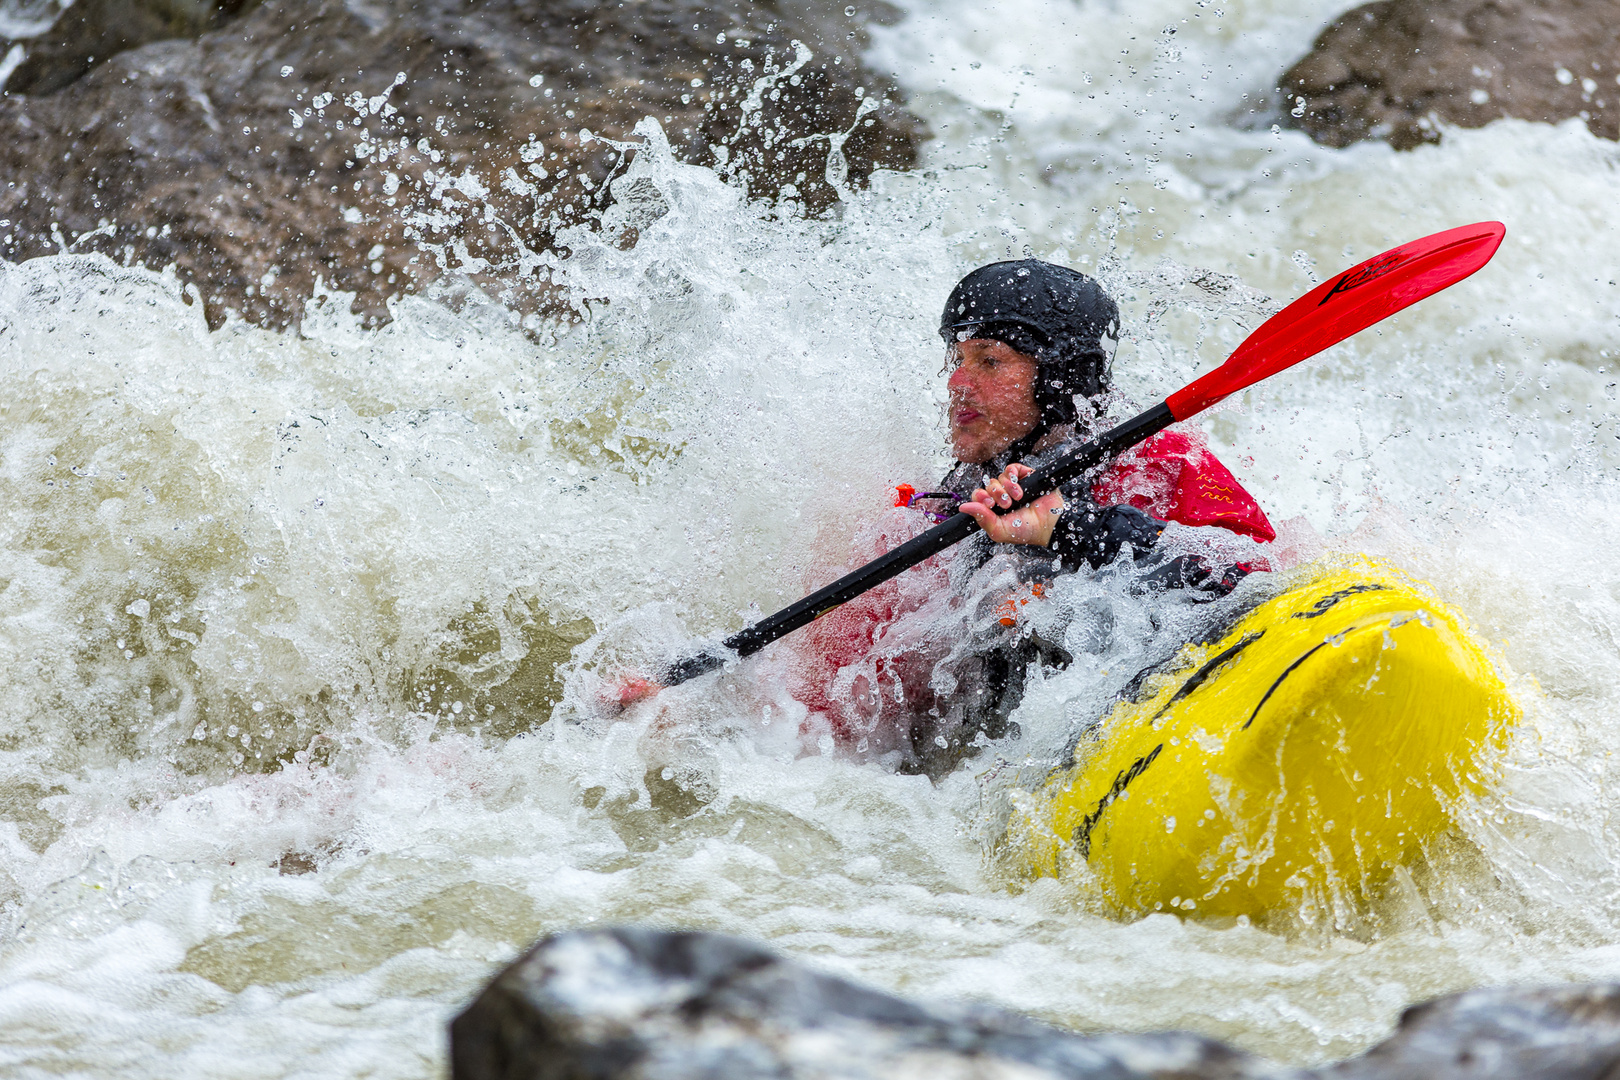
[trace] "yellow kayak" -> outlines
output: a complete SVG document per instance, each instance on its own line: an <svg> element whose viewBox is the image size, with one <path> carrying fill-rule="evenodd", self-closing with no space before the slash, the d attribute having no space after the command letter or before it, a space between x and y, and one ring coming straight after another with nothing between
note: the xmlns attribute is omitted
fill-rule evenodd
<svg viewBox="0 0 1620 1080"><path fill-rule="evenodd" d="M1477 791L1520 713L1484 648L1427 588L1386 566L1361 562L1353 568L1317 566L1302 574L1303 582L1250 611L1213 644L1187 646L1081 740L1068 764L1015 803L1005 848L1014 865L1031 876L1058 874L1073 859L1088 863L1109 905L1121 915L1171 909L1203 915L1256 917L1308 903L1364 903L1370 891L1451 826L1450 808L1467 792Z"/></svg>

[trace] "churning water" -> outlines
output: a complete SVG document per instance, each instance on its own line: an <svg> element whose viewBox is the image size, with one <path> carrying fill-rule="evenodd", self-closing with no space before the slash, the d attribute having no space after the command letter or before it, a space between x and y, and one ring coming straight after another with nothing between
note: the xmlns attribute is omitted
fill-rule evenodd
<svg viewBox="0 0 1620 1080"><path fill-rule="evenodd" d="M981 998L1081 1030L1193 1028L1296 1063L1349 1055L1382 1036L1406 1002L1469 985L1620 977L1620 707L1620 573L1608 527L1620 518L1616 192L1620 149L1571 124L1500 122L1403 155L1375 143L1332 152L1276 128L1261 94L1337 7L1264 1L941 3L876 34L871 61L897 75L937 135L917 173L884 176L818 221L747 203L711 173L673 163L650 125L606 231L513 263L568 289L585 321L526 333L497 303L402 300L384 330L360 330L340 294L315 296L300 334L206 324L173 281L71 253L0 269L0 1060L11 1074L430 1076L443 1072L446 1019L537 934L587 923L630 921L745 933L835 971L912 995ZM1017 718L1024 730L934 784L801 732L779 655L682 687L611 721L592 704L596 681L780 606L830 575L900 482L929 483L943 471L938 305L957 276L978 262L1030 252L1099 273L1122 300L1128 328L1115 367L1128 404L1147 405L1217 360L1264 316L1326 275L1409 238L1489 217L1507 222L1506 246L1477 277L1231 402L1202 425L1283 530L1281 562L1367 551L1430 581L1492 643L1527 713L1495 790L1464 810L1458 850L1367 925L1275 928L1100 916L1081 881L1012 886L983 855L994 759L1041 759L1182 623L1103 582L1071 586L1116 614L1114 643L1032 690Z"/></svg>

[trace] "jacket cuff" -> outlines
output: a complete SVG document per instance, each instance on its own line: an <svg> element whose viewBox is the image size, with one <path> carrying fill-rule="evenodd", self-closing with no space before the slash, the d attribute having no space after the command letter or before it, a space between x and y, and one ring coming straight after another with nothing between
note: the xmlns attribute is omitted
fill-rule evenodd
<svg viewBox="0 0 1620 1080"><path fill-rule="evenodd" d="M1124 547L1129 546L1135 559L1140 559L1153 549L1164 525L1134 507L1119 505L1100 508L1069 504L1058 517L1048 547L1059 558L1065 570L1078 570L1084 565L1096 570L1114 561Z"/></svg>

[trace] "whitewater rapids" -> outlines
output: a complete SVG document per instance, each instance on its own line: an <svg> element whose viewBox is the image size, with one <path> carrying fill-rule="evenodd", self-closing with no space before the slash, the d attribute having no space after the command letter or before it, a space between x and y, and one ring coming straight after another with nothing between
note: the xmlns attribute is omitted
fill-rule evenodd
<svg viewBox="0 0 1620 1080"><path fill-rule="evenodd" d="M621 188L635 246L583 233L522 267L555 277L586 320L527 332L496 303L401 300L384 330L361 330L340 293L314 296L300 334L207 325L174 280L72 253L0 268L0 1059L10 1075L433 1076L445 1071L445 1021L538 934L599 921L732 931L905 995L985 999L1079 1031L1191 1028L1295 1064L1341 1058L1381 1038L1408 1002L1473 985L1620 978L1620 565L1609 530L1620 517L1620 274L1615 206L1620 149L1581 126L1504 121L1402 154L1378 143L1331 151L1274 126L1263 92L1340 7L1323 3L940 1L875 34L871 63L896 75L936 134L915 174L881 176L822 221L771 210L661 151L655 125ZM1108 697L1175 624L1099 584L1088 599L1116 606L1117 643L1033 689L1017 719L1023 731L935 784L805 739L768 660L681 688L611 724L586 700L597 671L653 659L791 601L846 555L860 520L883 513L896 483L931 484L944 470L938 306L957 276L980 262L1032 253L1099 274L1121 300L1127 331L1115 367L1125 397L1145 406L1215 362L1264 316L1323 277L1402 241L1485 218L1506 222L1508 239L1487 271L1205 417L1212 444L1282 527L1287 558L1367 551L1430 581L1492 647L1527 712L1496 790L1464 811L1457 853L1366 926L1273 930L1154 917L1123 924L1098 916L1081 882L1009 883L983 853L994 760L1038 758Z"/></svg>

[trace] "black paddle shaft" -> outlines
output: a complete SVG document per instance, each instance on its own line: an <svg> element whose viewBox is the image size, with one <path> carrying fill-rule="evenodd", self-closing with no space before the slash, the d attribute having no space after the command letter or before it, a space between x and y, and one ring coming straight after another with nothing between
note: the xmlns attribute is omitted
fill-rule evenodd
<svg viewBox="0 0 1620 1080"><path fill-rule="evenodd" d="M748 656L853 598L964 539L980 527L968 514L958 512L947 520L895 548L844 577L723 640L723 650L709 650L675 661L658 678L666 686L679 684L723 665L728 655ZM1115 427L1034 472L1019 482L1024 495L1005 512L1022 507L1106 460L1143 441L1175 422L1167 403L1162 403Z"/></svg>

